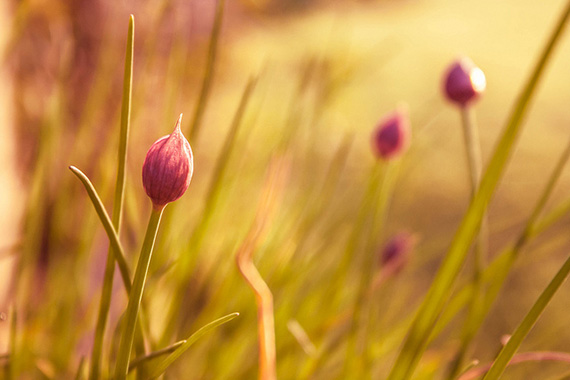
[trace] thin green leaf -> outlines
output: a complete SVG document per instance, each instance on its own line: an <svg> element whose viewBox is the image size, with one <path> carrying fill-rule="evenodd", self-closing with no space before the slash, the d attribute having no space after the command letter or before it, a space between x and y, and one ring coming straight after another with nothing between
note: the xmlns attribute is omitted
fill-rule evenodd
<svg viewBox="0 0 570 380"><path fill-rule="evenodd" d="M128 139L130 124L130 120L132 96L133 67L134 47L134 17L132 14L129 19L124 72L123 93L121 113L120 134L119 142L117 176L116 183L112 219L113 225L119 235L120 232L123 209L124 193L126 178L126 166ZM91 358L89 380L96 380L100 378L101 357L105 330L111 302L115 262L113 248L111 245L108 251L98 316L94 338L94 343ZM144 352L144 342L138 341L137 346L139 351Z"/></svg>
<svg viewBox="0 0 570 380"><path fill-rule="evenodd" d="M208 53L206 67L201 89L194 115L188 136L191 143L194 143L198 137L202 118L209 98L211 85L214 76L214 72L217 53L219 43L219 39L224 12L225 0L218 0L217 3L215 16L208 49Z"/></svg>
<svg viewBox="0 0 570 380"><path fill-rule="evenodd" d="M125 288L129 293L131 288L130 271L124 255L124 251L120 242L116 231L107 212L106 211L102 202L90 180L82 171L73 166L68 167L79 179L83 184L102 223L109 239L118 264Z"/></svg>
<svg viewBox="0 0 570 380"><path fill-rule="evenodd" d="M150 353L146 355L141 356L134 359L129 363L129 372L146 363L161 356L172 353L173 352L186 342L186 340L182 340L175 343L168 347Z"/></svg>
<svg viewBox="0 0 570 380"><path fill-rule="evenodd" d="M502 374L524 339L530 331L552 298L561 285L566 279L570 273L570 258L568 258L545 289L534 304L501 351L483 380L495 380L500 378Z"/></svg>
<svg viewBox="0 0 570 380"><path fill-rule="evenodd" d="M76 374L74 378L76 380L80 380L84 378L84 371L86 363L85 359L86 358L82 356L80 360Z"/></svg>
<svg viewBox="0 0 570 380"><path fill-rule="evenodd" d="M171 364L193 345L195 342L205 334L215 328L239 316L239 313L235 312L215 320L204 326L193 334L187 339L183 345L182 345L166 358L156 366L149 376L150 379L153 379L163 374Z"/></svg>
<svg viewBox="0 0 570 380"><path fill-rule="evenodd" d="M410 378L421 357L427 346L432 329L447 300L466 257L469 249L480 226L483 215L500 179L521 131L522 123L530 101L553 50L561 35L570 12L570 1L547 44L528 82L524 88L518 100L482 180L481 185L474 197L452 242L451 246L413 323L399 355L388 378L390 380L405 380Z"/></svg>

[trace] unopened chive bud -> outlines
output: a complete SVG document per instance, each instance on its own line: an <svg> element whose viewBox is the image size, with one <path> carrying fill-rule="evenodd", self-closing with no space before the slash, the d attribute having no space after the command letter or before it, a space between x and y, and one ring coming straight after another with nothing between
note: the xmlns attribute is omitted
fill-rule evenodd
<svg viewBox="0 0 570 380"><path fill-rule="evenodd" d="M402 270L408 262L410 254L414 247L416 242L416 237L408 232L399 232L392 237L385 245L381 252L380 258L380 262L382 269L392 274L396 274Z"/></svg>
<svg viewBox="0 0 570 380"><path fill-rule="evenodd" d="M143 166L142 177L144 189L151 200L155 209L162 209L167 204L176 200L182 196L189 186L193 172L193 157L190 145L182 133L180 127L182 116L181 114L172 133L159 139L152 145L148 151Z"/></svg>
<svg viewBox="0 0 570 380"><path fill-rule="evenodd" d="M486 87L486 79L483 71L479 68L468 58L464 57L453 63L448 69L444 78L444 88L445 96L452 102L457 104L462 107L466 106L477 99L484 91Z"/></svg>
<svg viewBox="0 0 570 380"><path fill-rule="evenodd" d="M404 153L409 145L411 134L411 130L407 111L407 107L401 107L384 118L377 126L372 135L372 147L375 154L379 159L389 160L397 157Z"/></svg>

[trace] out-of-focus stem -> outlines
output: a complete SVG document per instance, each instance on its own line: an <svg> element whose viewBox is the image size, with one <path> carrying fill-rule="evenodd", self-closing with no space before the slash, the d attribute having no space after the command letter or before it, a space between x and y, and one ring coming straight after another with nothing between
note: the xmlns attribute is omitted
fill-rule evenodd
<svg viewBox="0 0 570 380"><path fill-rule="evenodd" d="M486 213L482 219L480 231L475 242L474 253L474 259L473 284L474 288L468 313L461 332L460 346L455 358L452 363L448 379L454 379L462 368L464 362L474 337L478 329L477 321L482 310L484 301L483 286L483 272L485 265L485 259L487 254L488 238L488 219ZM481 179L482 165L482 157L477 125L476 125L472 108L467 106L461 108L461 114L465 147L470 179L470 198L472 198L476 192Z"/></svg>
<svg viewBox="0 0 570 380"><path fill-rule="evenodd" d="M258 332L259 358L259 380L276 380L276 361L275 338L273 303L273 297L271 291L252 262L253 255L267 226L272 207L276 202L276 181L282 182L284 177L282 167L277 167L274 161L270 167L262 200L258 208L254 221L236 255L236 262L241 274L254 293L258 310Z"/></svg>
<svg viewBox="0 0 570 380"><path fill-rule="evenodd" d="M200 93L189 133L189 140L194 144L198 136L202 118L209 98L211 85L213 79L220 34L224 11L225 0L218 0L217 2L214 22L210 39L208 50L208 54L205 72Z"/></svg>

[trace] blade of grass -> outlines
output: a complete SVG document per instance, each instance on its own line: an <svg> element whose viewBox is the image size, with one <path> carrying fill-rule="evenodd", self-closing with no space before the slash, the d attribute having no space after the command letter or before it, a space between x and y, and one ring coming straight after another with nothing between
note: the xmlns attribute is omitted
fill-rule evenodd
<svg viewBox="0 0 570 380"><path fill-rule="evenodd" d="M502 349L491 367L483 379L484 380L494 380L499 379L512 358L526 336L530 331L558 289L566 279L570 273L570 258L568 258L536 301L521 323L516 329L506 344Z"/></svg>
<svg viewBox="0 0 570 380"><path fill-rule="evenodd" d="M491 285L485 296L485 308L480 317L484 318L488 312L499 291L501 286L504 282L501 273L508 273L508 268L510 268L514 262L513 258L517 257L524 246L566 215L570 212L570 198L557 206L544 217L538 221L529 218L521 236L517 240L518 244L515 244L504 249L485 269L483 273L483 282L492 284ZM433 329L430 337L430 341L436 338L443 330L448 323L458 314L471 298L474 290L473 283L469 283L460 289L448 304L442 313ZM523 242L522 238L523 235L527 235ZM480 319L479 326L482 322Z"/></svg>
<svg viewBox="0 0 570 380"><path fill-rule="evenodd" d="M169 308L166 327L161 342L164 344L173 334L178 325L178 308L182 301L183 294L185 293L184 288L187 284L191 263L195 256L200 251L203 240L206 235L220 195L223 188L223 180L225 176L240 128L243 124L242 121L257 81L257 77L252 77L248 81L245 87L228 133L225 139L224 144L218 156L213 174L210 180L203 209L198 224L194 230L188 244L190 251L180 258L177 264L178 276L180 282L178 291L173 292L172 300ZM165 223L171 223L170 219Z"/></svg>
<svg viewBox="0 0 570 380"><path fill-rule="evenodd" d="M172 363L177 359L186 351L200 338L205 334L215 328L239 316L239 313L232 313L211 322L203 327L197 331L184 341L185 342L160 363L156 366L149 376L149 379L153 379L163 374Z"/></svg>
<svg viewBox="0 0 570 380"><path fill-rule="evenodd" d="M80 380L84 378L84 371L86 363L85 358L83 355L80 360L76 374L74 378L76 380Z"/></svg>
<svg viewBox="0 0 570 380"><path fill-rule="evenodd" d="M273 299L272 293L253 262L253 255L258 246L262 236L266 233L269 220L282 190L286 175L284 158L278 159L274 157L269 165L267 177L264 186L261 200L258 206L254 220L236 255L236 264L242 276L255 295L258 318L258 342L259 358L258 379L263 380L276 380L276 356Z"/></svg>
<svg viewBox="0 0 570 380"><path fill-rule="evenodd" d="M451 364L448 379L452 380L456 377L463 366L470 347L477 330L476 325L483 308L484 293L483 272L487 255L488 237L488 219L486 214L484 214L479 233L476 240L474 249L473 282L474 289L471 299L468 312L461 331L460 346ZM482 157L477 127L472 107L466 106L461 108L461 112L468 167L470 172L471 198L473 197L481 180L482 162Z"/></svg>
<svg viewBox="0 0 570 380"><path fill-rule="evenodd" d="M115 255L115 260L117 261L125 289L129 292L131 288L130 271L124 255L124 251L120 242L118 235L106 210L94 187L88 177L76 167L70 166L69 168L79 179L83 184L101 221L109 239Z"/></svg>
<svg viewBox="0 0 570 380"><path fill-rule="evenodd" d="M459 273L471 244L478 230L485 211L508 161L522 127L522 122L528 108L529 103L556 44L559 40L567 20L570 15L570 1L558 22L517 102L483 177L480 187L473 199L452 242L448 252L423 302L389 376L388 380L406 380L410 378L422 355L426 348L432 329L452 290L452 286Z"/></svg>
<svg viewBox="0 0 570 380"><path fill-rule="evenodd" d="M134 50L134 16L130 14L128 29L124 72L123 95L121 114L120 132L117 175L113 208L112 221L113 225L116 230L118 235L120 234L124 196L124 190L126 178L126 163L132 99L133 66ZM108 314L110 309L115 265L115 254L111 245L108 251L100 302L99 312L96 325L93 348L91 358L89 380L96 380L100 378L100 372L103 343ZM144 352L144 344L137 343L138 350Z"/></svg>
<svg viewBox="0 0 570 380"><path fill-rule="evenodd" d="M187 341L183 340L175 343L167 347L136 358L132 360L129 364L129 372L146 363L152 360L171 353L175 351Z"/></svg>
<svg viewBox="0 0 570 380"><path fill-rule="evenodd" d="M213 79L220 34L224 11L225 0L218 0L216 6L216 11L212 30L208 49L208 53L206 66L201 89L190 129L188 134L190 143L194 143L198 139L198 135L201 125L202 118L208 102L210 94L210 90Z"/></svg>
<svg viewBox="0 0 570 380"><path fill-rule="evenodd" d="M513 365L530 361L556 361L570 363L570 353L551 351L546 351L544 352L541 351L537 352L526 352L515 355L509 365ZM473 380L477 379L490 369L491 363L486 365L480 366L470 369L462 374L457 380Z"/></svg>
<svg viewBox="0 0 570 380"><path fill-rule="evenodd" d="M5 367L5 377L7 380L11 380L15 379L16 367L18 363L18 358L17 331L17 321L18 317L14 305L10 314L10 321L9 344L9 356L8 361Z"/></svg>

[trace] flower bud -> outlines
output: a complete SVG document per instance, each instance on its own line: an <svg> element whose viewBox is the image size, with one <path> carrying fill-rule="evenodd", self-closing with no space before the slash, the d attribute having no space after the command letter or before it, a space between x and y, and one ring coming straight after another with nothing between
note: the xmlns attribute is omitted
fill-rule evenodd
<svg viewBox="0 0 570 380"><path fill-rule="evenodd" d="M486 79L483 71L479 68L468 58L465 57L458 60L449 67L444 78L444 91L447 98L452 102L464 107L471 102L477 99L484 91L486 87Z"/></svg>
<svg viewBox="0 0 570 380"><path fill-rule="evenodd" d="M385 118L379 123L372 136L372 147L374 152L377 157L386 160L394 158L402 154L407 148L409 144L411 134L411 130L406 107L401 107Z"/></svg>
<svg viewBox="0 0 570 380"><path fill-rule="evenodd" d="M142 176L144 189L151 200L155 209L161 209L168 203L175 201L182 196L189 186L193 172L193 157L191 148L189 143L181 132L180 127L182 116L181 114L172 133L159 139L152 145L148 151L143 165Z"/></svg>
<svg viewBox="0 0 570 380"><path fill-rule="evenodd" d="M408 262L410 253L414 248L416 241L416 237L408 232L399 232L388 241L381 252L380 259L380 263L383 269L388 273L395 274L401 271Z"/></svg>

